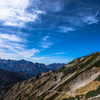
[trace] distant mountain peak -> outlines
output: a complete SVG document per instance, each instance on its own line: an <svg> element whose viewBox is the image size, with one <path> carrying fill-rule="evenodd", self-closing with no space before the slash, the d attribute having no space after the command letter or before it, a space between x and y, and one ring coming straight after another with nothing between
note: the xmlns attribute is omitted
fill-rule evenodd
<svg viewBox="0 0 100 100"><path fill-rule="evenodd" d="M20 60L23 61L27 61L24 59Z"/></svg>
<svg viewBox="0 0 100 100"><path fill-rule="evenodd" d="M96 52L95 51L95 55L97 53L100 54L100 52L98 51Z"/></svg>

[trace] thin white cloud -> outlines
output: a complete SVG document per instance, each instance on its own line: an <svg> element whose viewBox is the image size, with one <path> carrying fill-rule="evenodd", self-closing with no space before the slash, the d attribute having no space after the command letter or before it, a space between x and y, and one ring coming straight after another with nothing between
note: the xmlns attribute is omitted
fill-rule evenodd
<svg viewBox="0 0 100 100"><path fill-rule="evenodd" d="M0 34L0 38L10 41L19 42L23 41L22 40L21 38L16 36L17 35L11 34Z"/></svg>
<svg viewBox="0 0 100 100"><path fill-rule="evenodd" d="M40 63L44 63L45 62L46 63L45 59L46 61L46 57L30 57L30 58L26 60L31 61L35 62L33 63L39 62Z"/></svg>
<svg viewBox="0 0 100 100"><path fill-rule="evenodd" d="M22 38L12 34L11 35L9 34L0 34L0 58L8 59L6 58L13 59L27 59L35 55L35 54L40 52L40 51L34 48L28 49L27 50L27 46L23 43L27 41L23 41L26 39L23 40Z"/></svg>
<svg viewBox="0 0 100 100"><path fill-rule="evenodd" d="M44 36L40 42L39 46L43 48L48 48L53 45L54 42L52 41L47 40L51 37L49 36Z"/></svg>
<svg viewBox="0 0 100 100"><path fill-rule="evenodd" d="M33 13L26 12L26 9L29 5L29 0L23 0L25 1L19 0L3 0L1 1L0 2L0 20L4 25L11 26L19 26L17 27L21 26L20 27L24 26L25 22L33 21L33 22L38 18L38 14L42 13L42 11L38 10L35 11L34 9Z"/></svg>
<svg viewBox="0 0 100 100"><path fill-rule="evenodd" d="M45 11L37 10L32 9L33 12L37 14L45 14Z"/></svg>
<svg viewBox="0 0 100 100"><path fill-rule="evenodd" d="M99 10L98 10L95 15L95 17L99 14Z"/></svg>
<svg viewBox="0 0 100 100"><path fill-rule="evenodd" d="M14 59L19 60L19 57L21 59L19 55L14 53L7 53L6 51L4 52L5 51L0 49L0 58L5 59L11 59L16 60Z"/></svg>
<svg viewBox="0 0 100 100"><path fill-rule="evenodd" d="M43 39L44 41L48 39L49 38L51 38L49 36L45 36Z"/></svg>
<svg viewBox="0 0 100 100"><path fill-rule="evenodd" d="M88 24L98 23L100 21L96 18L94 17L96 16L86 16L83 18L83 22L87 23Z"/></svg>
<svg viewBox="0 0 100 100"><path fill-rule="evenodd" d="M41 52L39 50L32 48L34 49L27 50L27 49L23 51L17 51L16 53L20 55L22 58L26 59L31 57L35 55L35 54Z"/></svg>
<svg viewBox="0 0 100 100"><path fill-rule="evenodd" d="M52 42L44 41L46 42L41 42L41 47L44 48L48 48L54 44Z"/></svg>
<svg viewBox="0 0 100 100"><path fill-rule="evenodd" d="M30 60L38 60L45 59L47 57L31 57Z"/></svg>
<svg viewBox="0 0 100 100"><path fill-rule="evenodd" d="M43 10L41 11L49 12L47 11L52 12L57 12L62 10L64 5L64 4L65 3L60 0L41 0L43 1L39 0L32 0L32 2L33 3L29 4L35 8Z"/></svg>
<svg viewBox="0 0 100 100"><path fill-rule="evenodd" d="M47 4L43 7L46 7L44 8L52 12L57 12L62 10L64 4L62 4L64 3L59 0L58 2L57 0L53 2L51 0L47 0L48 1L44 4ZM45 0L44 0L44 1L45 1Z"/></svg>
<svg viewBox="0 0 100 100"><path fill-rule="evenodd" d="M53 53L50 55L56 55L65 54L65 52L61 52L57 53Z"/></svg>
<svg viewBox="0 0 100 100"><path fill-rule="evenodd" d="M60 27L59 27L61 32L62 32L66 33L70 31L74 31L76 30L71 27L68 27L62 26Z"/></svg>
<svg viewBox="0 0 100 100"><path fill-rule="evenodd" d="M7 59L27 59L35 55L35 54L40 52L40 51L34 48L29 50L29 49L22 48L18 49L18 47L16 50L16 47L12 47L11 45L7 45L1 48L0 49L0 58ZM0 44L0 46L1 46L1 45Z"/></svg>
<svg viewBox="0 0 100 100"><path fill-rule="evenodd" d="M39 51L34 49L30 50L20 51L21 52L17 51L19 52L9 52L8 50L4 49L0 49L0 58L5 59L18 59L16 60L23 59L29 59L34 60L30 58L32 57L30 56L34 56L34 54L39 52ZM31 52L31 53L30 54L30 52ZM35 58L34 59L35 61ZM38 58L37 57L37 59L38 59ZM41 59L42 59L42 58L41 57Z"/></svg>

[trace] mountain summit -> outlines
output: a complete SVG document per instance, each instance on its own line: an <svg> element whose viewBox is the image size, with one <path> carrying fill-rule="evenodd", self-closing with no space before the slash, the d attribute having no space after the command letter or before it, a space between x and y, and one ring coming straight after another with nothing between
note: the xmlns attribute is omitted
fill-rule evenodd
<svg viewBox="0 0 100 100"><path fill-rule="evenodd" d="M50 71L43 73L41 73L34 77L28 80L22 81L12 85L5 87L0 90L0 100L94 100L95 98L98 100L100 100L100 52L95 52L95 53L79 58L78 58L67 64L57 70Z"/></svg>

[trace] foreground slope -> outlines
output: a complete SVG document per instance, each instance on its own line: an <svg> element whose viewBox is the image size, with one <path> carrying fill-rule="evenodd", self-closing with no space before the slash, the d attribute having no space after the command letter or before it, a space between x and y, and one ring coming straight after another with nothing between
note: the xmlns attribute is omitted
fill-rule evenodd
<svg viewBox="0 0 100 100"><path fill-rule="evenodd" d="M41 73L34 77L28 80L22 81L12 85L6 87L1 89L0 92L0 100L94 100L95 98L98 100L100 100L99 95L100 97L100 53L98 52L96 52L92 54L87 56L76 59L66 65L65 65L57 70L45 72L46 73Z"/></svg>

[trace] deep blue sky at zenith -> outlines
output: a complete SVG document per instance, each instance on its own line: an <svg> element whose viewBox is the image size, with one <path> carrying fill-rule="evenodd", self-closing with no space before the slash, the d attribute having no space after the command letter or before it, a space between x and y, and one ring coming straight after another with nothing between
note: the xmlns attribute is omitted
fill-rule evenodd
<svg viewBox="0 0 100 100"><path fill-rule="evenodd" d="M90 54L97 51L100 51L100 0L1 0L0 3L0 58L5 59L14 59L18 60L21 59L25 59L30 61L43 63L47 64L54 63L67 63L72 60L76 58Z"/></svg>

